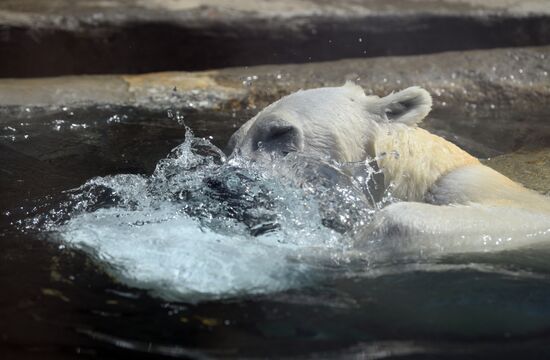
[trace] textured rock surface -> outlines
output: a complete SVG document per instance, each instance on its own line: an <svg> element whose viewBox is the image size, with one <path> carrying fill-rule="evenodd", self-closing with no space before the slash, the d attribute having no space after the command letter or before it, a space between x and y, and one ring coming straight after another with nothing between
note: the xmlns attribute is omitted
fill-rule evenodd
<svg viewBox="0 0 550 360"><path fill-rule="evenodd" d="M513 153L500 156L490 159L485 162L487 165L504 174L512 179L521 183L527 187L550 196L550 148L546 148L533 151L524 150Z"/></svg>
<svg viewBox="0 0 550 360"><path fill-rule="evenodd" d="M545 0L423 0L419 1L397 0L344 0L340 1L320 0L240 0L236 1L216 0L51 0L47 1L27 0L3 0L0 9L1 20L4 24L41 26L50 27L54 26L72 29L82 26L99 24L108 22L117 23L131 22L137 20L161 21L165 20L180 21L185 20L195 24L207 21L231 22L246 19L262 19L314 17L361 17L366 15L403 14L478 15L504 15L515 16L550 15L550 8Z"/></svg>
<svg viewBox="0 0 550 360"><path fill-rule="evenodd" d="M545 0L414 0L349 0L339 1L317 0L242 0L236 1L204 0L3 0L0 5L0 77L26 77L71 74L139 73L163 70L191 70L274 63L297 63L378 56L430 53L441 51L550 44L550 4Z"/></svg>
<svg viewBox="0 0 550 360"><path fill-rule="evenodd" d="M446 53L421 56L393 57L293 65L281 65L235 68L203 72L174 72L134 75L90 76L0 80L0 106L68 105L73 104L124 104L155 108L176 104L183 108L188 107L193 99L216 99L201 106L211 108L230 107L238 109L265 105L288 93L305 88L340 85L349 79L361 85L369 92L380 95L412 85L421 85L434 95L436 112L447 108L459 108L467 114L481 107L488 107L497 111L511 108L517 111L528 112L545 109L550 95L550 47L537 47Z"/></svg>

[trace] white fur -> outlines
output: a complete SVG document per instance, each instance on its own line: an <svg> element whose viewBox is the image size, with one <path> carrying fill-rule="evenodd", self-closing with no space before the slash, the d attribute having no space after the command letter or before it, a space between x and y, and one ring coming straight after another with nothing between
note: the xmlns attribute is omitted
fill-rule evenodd
<svg viewBox="0 0 550 360"><path fill-rule="evenodd" d="M262 139L271 151L276 151L281 147L302 152L314 157L342 162L363 161L368 158L376 158L379 167L383 172L386 186L392 186L393 195L407 202L395 203L378 212L375 221L361 233L361 241L376 239L399 246L388 246L393 249L425 248L447 252L504 249L550 239L550 201L545 197L529 190L481 164L478 160L448 141L416 126L430 111L432 104L430 94L420 87L412 87L385 97L366 96L360 87L351 82L341 87L306 90L289 95L270 105L244 125L233 135L229 145L231 151L253 159L257 154L257 139Z"/></svg>
<svg viewBox="0 0 550 360"><path fill-rule="evenodd" d="M366 149L370 134L376 130L365 121L366 112L364 106L367 102L368 98L360 87L350 82L343 86L335 88L323 88L299 91L281 99L267 107L241 127L231 138L228 145L229 151L237 151L246 156L253 157L252 142L254 137L255 125L266 119L270 120L274 118L281 119L297 127L302 131L304 139L304 151L313 156L321 158L330 158L340 162L362 161L367 156ZM338 124L337 131L334 125Z"/></svg>
<svg viewBox="0 0 550 360"><path fill-rule="evenodd" d="M480 203L437 205L415 202L402 202L392 204L380 211L372 222L357 237L360 243L375 251L380 256L385 252L385 257L409 255L416 256L429 256L435 254L441 254L486 251L507 250L550 240L550 217L548 213L518 207L499 206Z"/></svg>
<svg viewBox="0 0 550 360"><path fill-rule="evenodd" d="M423 120L431 110L432 104L432 99L429 93L420 87L415 86L389 95L375 102L376 106L370 109L369 111L378 112L389 121L398 122L412 126L417 124Z"/></svg>

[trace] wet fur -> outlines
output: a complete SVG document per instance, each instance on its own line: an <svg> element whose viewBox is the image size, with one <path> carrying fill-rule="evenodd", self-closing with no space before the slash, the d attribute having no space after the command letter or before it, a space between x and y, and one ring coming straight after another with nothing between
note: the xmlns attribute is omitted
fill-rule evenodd
<svg viewBox="0 0 550 360"><path fill-rule="evenodd" d="M417 126L431 110L432 100L428 92L416 86L384 97L366 96L359 86L348 83L341 87L313 89L294 93L270 105L242 126L232 137L228 146L229 152L251 158L259 156L258 139L262 139L266 150L283 152L298 151L314 157L342 163L376 159L379 168L383 171L385 186L390 187L393 195L403 201L389 205L377 213L374 220L358 236L359 241L366 244L383 241L391 251L457 252L508 249L550 239L550 202L548 198L525 188L482 164L475 158L453 144Z"/></svg>

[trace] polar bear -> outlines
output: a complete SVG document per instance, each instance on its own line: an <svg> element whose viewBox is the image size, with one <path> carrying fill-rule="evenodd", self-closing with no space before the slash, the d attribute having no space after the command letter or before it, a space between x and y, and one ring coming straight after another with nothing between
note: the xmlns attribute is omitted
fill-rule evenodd
<svg viewBox="0 0 550 360"><path fill-rule="evenodd" d="M375 159L383 174L385 188L391 187L392 196L400 200L378 211L368 226L360 231L358 238L363 243L383 242L390 251L460 252L509 249L550 239L550 199L527 189L481 163L478 159L448 141L417 126L431 110L432 98L427 91L419 87L411 87L384 97L367 96L359 85L349 82L341 87L329 87L298 91L279 100L268 106L238 129L229 140L228 149L232 156L256 159L267 153L276 153L284 156L292 152L301 152L311 157L333 161L341 164Z"/></svg>

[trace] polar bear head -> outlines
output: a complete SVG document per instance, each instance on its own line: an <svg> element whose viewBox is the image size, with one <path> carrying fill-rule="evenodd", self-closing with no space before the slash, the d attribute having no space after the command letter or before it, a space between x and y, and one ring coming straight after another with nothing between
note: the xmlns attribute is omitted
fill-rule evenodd
<svg viewBox="0 0 550 360"><path fill-rule="evenodd" d="M377 96L366 96L362 88L348 81L344 86L321 88L299 91L282 98L264 109L235 132L229 140L227 151L233 156L238 155L246 158L257 159L260 154L273 153L284 156L291 152L301 152L315 158L330 160L340 163L364 160L368 156L373 156L373 146L375 138L384 125L397 124L412 126L418 123L429 113L432 103L431 97L427 91L419 87L411 87L381 98Z"/></svg>

